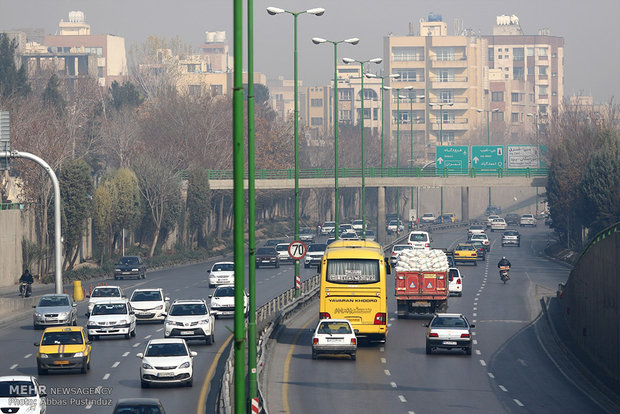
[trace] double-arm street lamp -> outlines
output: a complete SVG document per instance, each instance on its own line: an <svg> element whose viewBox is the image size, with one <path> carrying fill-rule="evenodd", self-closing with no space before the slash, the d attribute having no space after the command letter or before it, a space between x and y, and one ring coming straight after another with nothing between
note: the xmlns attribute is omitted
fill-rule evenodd
<svg viewBox="0 0 620 414"><path fill-rule="evenodd" d="M364 89L364 64L371 63L380 64L383 60L380 58L374 58L367 60L359 60L348 58L343 58L343 62L347 64L358 63L360 64L361 74L361 162L362 184L362 198L361 202L362 206L362 238L366 238L366 216L365 193L365 151L364 128L364 118L365 120L364 105L365 96Z"/></svg>
<svg viewBox="0 0 620 414"><path fill-rule="evenodd" d="M351 38L338 41L334 41L316 37L311 39L314 44L331 43L334 47L334 96L333 100L334 112L333 120L334 124L334 176L335 201L334 204L335 212L335 216L334 220L335 224L335 239L339 239L339 199L338 176L338 132L339 128L338 97L338 84L337 61L337 46L341 43L346 43L356 45L360 42L358 38Z"/></svg>
<svg viewBox="0 0 620 414"><path fill-rule="evenodd" d="M275 7L267 7L268 14L273 15L284 13L292 15L294 19L294 173L295 191L295 240L299 240L299 178L298 155L298 125L299 121L298 98L298 62L297 39L298 26L297 21L298 16L302 14L310 14L320 16L324 14L325 9L321 8L316 8L294 12ZM295 291L295 297L300 296L300 268L299 261L295 259L295 277L294 281Z"/></svg>
<svg viewBox="0 0 620 414"><path fill-rule="evenodd" d="M384 86L383 89L388 90L396 90L397 106L397 145L396 152L397 172L400 166L399 164L400 154L400 123L401 121L400 116L400 100L406 98L405 96L401 96L400 93L401 90L405 90L409 91L413 89L412 85L399 88L393 88L388 86ZM397 229L399 228L400 216L400 187L397 187Z"/></svg>
<svg viewBox="0 0 620 414"><path fill-rule="evenodd" d="M536 113L527 113L527 116L533 118L534 122L536 137L537 148L538 162L538 166L536 167L540 168L540 155L539 132L539 115L536 111ZM540 188L536 187L536 208L535 206L536 215L538 215L539 210L538 206L539 202L539 189Z"/></svg>
<svg viewBox="0 0 620 414"><path fill-rule="evenodd" d="M384 102L384 83L385 79L395 79L400 78L400 74L393 74L381 76L376 75L368 72L365 76L369 78L374 78L381 79L381 173L383 176L384 162Z"/></svg>
<svg viewBox="0 0 620 414"><path fill-rule="evenodd" d="M490 113L492 112L494 113L499 111L499 107L491 110L487 110L478 108L474 108L478 113L486 112L487 130L487 145L490 145ZM491 187L488 187L488 203L489 211L492 204L491 195Z"/></svg>
<svg viewBox="0 0 620 414"><path fill-rule="evenodd" d="M439 103L430 103L430 107L440 106L440 146L443 146L443 106L452 106L454 102L441 102ZM443 220L443 185L440 188L440 220Z"/></svg>
<svg viewBox="0 0 620 414"><path fill-rule="evenodd" d="M418 118L414 119L413 106L414 99L422 99L426 96L422 95L413 95L409 90L410 108L410 121L411 131L410 154L410 168L413 172L414 150L414 120L417 120ZM410 189L410 209L414 209L413 192L413 185ZM416 216L419 214L416 212Z"/></svg>

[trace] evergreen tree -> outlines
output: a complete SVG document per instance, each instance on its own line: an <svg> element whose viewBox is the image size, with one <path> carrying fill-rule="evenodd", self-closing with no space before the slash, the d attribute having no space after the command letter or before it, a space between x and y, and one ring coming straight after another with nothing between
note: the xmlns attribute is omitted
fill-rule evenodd
<svg viewBox="0 0 620 414"><path fill-rule="evenodd" d="M114 81L110 87L111 103L114 108L118 110L125 106L134 108L140 106L144 100L133 83L125 81L121 86L117 81Z"/></svg>
<svg viewBox="0 0 620 414"><path fill-rule="evenodd" d="M44 103L51 106L55 107L59 114L63 113L66 105L66 103L60 91L60 80L56 74L52 74L43 92L42 98Z"/></svg>
<svg viewBox="0 0 620 414"><path fill-rule="evenodd" d="M4 97L8 97L15 94L23 96L27 95L31 89L28 83L24 65L17 69L15 61L15 52L17 48L17 42L14 40L10 40L7 34L0 33L0 95Z"/></svg>
<svg viewBox="0 0 620 414"><path fill-rule="evenodd" d="M204 244L204 235L203 228L210 210L211 202L209 182L207 170L199 168L194 168L189 171L188 179L187 208L189 215L190 245L192 245L195 240L199 246Z"/></svg>

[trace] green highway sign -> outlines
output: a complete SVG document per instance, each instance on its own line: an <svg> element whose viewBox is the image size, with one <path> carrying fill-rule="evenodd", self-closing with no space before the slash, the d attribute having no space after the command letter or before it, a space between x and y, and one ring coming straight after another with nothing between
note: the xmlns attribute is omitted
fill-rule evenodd
<svg viewBox="0 0 620 414"><path fill-rule="evenodd" d="M500 145L479 145L477 146L472 146L472 155L471 162L472 168L480 170L495 170L499 168L504 168L504 148Z"/></svg>
<svg viewBox="0 0 620 414"><path fill-rule="evenodd" d="M447 167L448 171L452 170L465 171L469 168L469 146L436 146L436 165L437 171L440 175Z"/></svg>

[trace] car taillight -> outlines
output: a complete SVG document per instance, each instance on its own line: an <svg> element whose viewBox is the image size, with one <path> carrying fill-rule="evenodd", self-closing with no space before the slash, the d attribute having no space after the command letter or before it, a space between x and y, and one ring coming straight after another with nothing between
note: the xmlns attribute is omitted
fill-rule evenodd
<svg viewBox="0 0 620 414"><path fill-rule="evenodd" d="M461 284L461 279L457 279L457 283L456 281L457 284Z"/></svg>
<svg viewBox="0 0 620 414"><path fill-rule="evenodd" d="M351 338L351 343L352 345L356 345L357 341L356 338Z"/></svg>
<svg viewBox="0 0 620 414"><path fill-rule="evenodd" d="M470 334L468 333L463 333L462 335L461 333L461 338L469 338L470 336Z"/></svg>
<svg viewBox="0 0 620 414"><path fill-rule="evenodd" d="M320 312L320 319L331 319L331 315L329 313L325 312Z"/></svg>
<svg viewBox="0 0 620 414"><path fill-rule="evenodd" d="M430 243L425 243L425 247L430 247Z"/></svg>
<svg viewBox="0 0 620 414"><path fill-rule="evenodd" d="M318 338L313 338L313 343L314 345L318 344L318 340L319 342Z"/></svg>
<svg viewBox="0 0 620 414"><path fill-rule="evenodd" d="M429 335L429 337L438 337L438 334L436 333L431 332Z"/></svg>
<svg viewBox="0 0 620 414"><path fill-rule="evenodd" d="M375 316L374 321L374 325L385 325L386 323L387 318L386 317L386 313L377 313Z"/></svg>

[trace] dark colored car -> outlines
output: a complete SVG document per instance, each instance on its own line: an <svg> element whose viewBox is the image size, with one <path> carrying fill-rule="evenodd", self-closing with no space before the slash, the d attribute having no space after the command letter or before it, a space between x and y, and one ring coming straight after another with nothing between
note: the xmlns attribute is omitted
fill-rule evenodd
<svg viewBox="0 0 620 414"><path fill-rule="evenodd" d="M161 402L157 399L149 398L127 398L123 399L119 399L114 409L113 414L166 414Z"/></svg>
<svg viewBox="0 0 620 414"><path fill-rule="evenodd" d="M273 266L275 269L280 267L279 257L278 253L274 247L259 247L256 252L255 266L257 269L263 266Z"/></svg>
<svg viewBox="0 0 620 414"><path fill-rule="evenodd" d="M144 263L140 257L136 256L123 256L115 266L114 273L114 280L123 279L127 277L134 277L138 279L145 279L146 275L146 267Z"/></svg>
<svg viewBox="0 0 620 414"><path fill-rule="evenodd" d="M278 244L286 242L284 239L270 239L266 241L265 246L267 247L271 246L275 247Z"/></svg>
<svg viewBox="0 0 620 414"><path fill-rule="evenodd" d="M472 240L469 243L474 245L475 246L477 250L478 260L486 261L486 248L482 241Z"/></svg>
<svg viewBox="0 0 620 414"><path fill-rule="evenodd" d="M505 216L505 220L508 225L518 225L520 221L520 217L518 214L510 213Z"/></svg>

